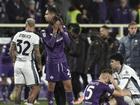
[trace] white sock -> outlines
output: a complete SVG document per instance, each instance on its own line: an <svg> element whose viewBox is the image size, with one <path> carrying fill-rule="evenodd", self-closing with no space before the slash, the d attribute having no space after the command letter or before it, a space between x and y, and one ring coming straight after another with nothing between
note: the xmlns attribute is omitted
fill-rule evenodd
<svg viewBox="0 0 140 105"><path fill-rule="evenodd" d="M34 105L32 103L28 103L25 105Z"/></svg>

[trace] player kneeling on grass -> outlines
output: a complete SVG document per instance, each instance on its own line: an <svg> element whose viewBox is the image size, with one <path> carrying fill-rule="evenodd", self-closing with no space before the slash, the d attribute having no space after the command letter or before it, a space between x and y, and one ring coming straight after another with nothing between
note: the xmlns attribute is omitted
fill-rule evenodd
<svg viewBox="0 0 140 105"><path fill-rule="evenodd" d="M111 95L118 96L131 96L131 93L130 92L126 90L122 90L119 88L118 87L115 82L113 77L112 76L112 71L109 69L104 69L106 70L102 70L98 80L94 80L89 83L86 88L84 92L84 100L83 105L116 105L116 103L115 99L113 99L109 101L109 99L104 99L104 102L101 102L101 100L102 96L106 94L107 92L110 97ZM110 83L114 85L113 87L109 86L109 82Z"/></svg>
<svg viewBox="0 0 140 105"><path fill-rule="evenodd" d="M27 85L31 87L31 90L28 97L28 104L26 105L33 105L35 99L39 92L39 85L40 81L36 66L37 66L40 72L42 69L41 58L39 48L39 36L35 34L34 35L35 25L35 20L31 18L28 18L26 21L26 25L25 30L17 33L14 37L11 44L10 51L10 55L12 56L14 65L14 77L15 87L13 92L10 97L12 98L10 99L15 101L15 105L20 105L21 101L21 93L23 85ZM38 65L35 65L35 61L36 63Z"/></svg>

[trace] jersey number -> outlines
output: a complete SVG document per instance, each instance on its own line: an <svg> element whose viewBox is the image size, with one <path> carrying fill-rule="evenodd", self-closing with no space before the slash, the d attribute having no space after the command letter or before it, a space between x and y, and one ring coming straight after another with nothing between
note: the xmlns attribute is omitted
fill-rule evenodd
<svg viewBox="0 0 140 105"><path fill-rule="evenodd" d="M16 52L19 54L23 53L21 54L27 56L30 54L28 53L27 52L27 51L30 47L30 43L27 41L22 42L24 41L22 40L17 40L17 45L19 48L20 49ZM21 43L25 44L26 46L23 50Z"/></svg>
<svg viewBox="0 0 140 105"><path fill-rule="evenodd" d="M93 91L92 90L96 87L92 86L89 86L87 89L88 94L89 92L88 96L85 97L86 100L89 100L91 97L93 93Z"/></svg>

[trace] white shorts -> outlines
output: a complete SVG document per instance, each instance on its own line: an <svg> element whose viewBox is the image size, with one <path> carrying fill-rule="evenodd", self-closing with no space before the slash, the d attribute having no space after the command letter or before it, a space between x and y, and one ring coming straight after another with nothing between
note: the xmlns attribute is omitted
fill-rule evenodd
<svg viewBox="0 0 140 105"><path fill-rule="evenodd" d="M30 85L39 84L40 82L39 76L34 62L29 60L27 61L16 61L14 67L14 78L15 84L23 84Z"/></svg>

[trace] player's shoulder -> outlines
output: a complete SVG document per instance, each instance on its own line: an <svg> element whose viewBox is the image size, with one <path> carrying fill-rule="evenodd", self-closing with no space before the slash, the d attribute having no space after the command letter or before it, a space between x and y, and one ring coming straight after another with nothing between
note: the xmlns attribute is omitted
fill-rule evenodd
<svg viewBox="0 0 140 105"><path fill-rule="evenodd" d="M35 33L32 33L32 36L35 37L39 38L39 35Z"/></svg>
<svg viewBox="0 0 140 105"><path fill-rule="evenodd" d="M135 70L129 66L124 64L122 70L122 74L124 74L131 75L135 73Z"/></svg>

